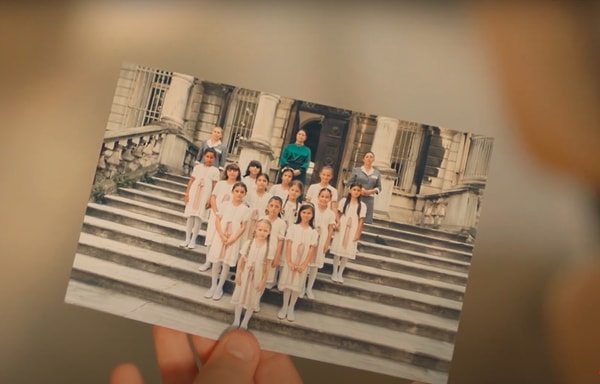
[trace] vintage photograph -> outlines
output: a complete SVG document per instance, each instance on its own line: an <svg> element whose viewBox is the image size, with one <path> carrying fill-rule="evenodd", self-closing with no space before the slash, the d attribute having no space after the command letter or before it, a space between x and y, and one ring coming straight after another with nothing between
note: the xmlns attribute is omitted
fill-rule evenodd
<svg viewBox="0 0 600 384"><path fill-rule="evenodd" d="M126 62L115 76L116 90L98 156L98 163L65 296L65 302L214 339L231 325L253 332L264 349L428 383L447 383L493 147L493 138L448 128L329 106L269 92L204 80L200 74L186 74Z"/></svg>

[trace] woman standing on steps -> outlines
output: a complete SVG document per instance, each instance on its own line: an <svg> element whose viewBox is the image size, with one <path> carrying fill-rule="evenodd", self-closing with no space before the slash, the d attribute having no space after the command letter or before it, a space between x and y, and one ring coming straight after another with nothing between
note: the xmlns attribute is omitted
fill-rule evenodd
<svg viewBox="0 0 600 384"><path fill-rule="evenodd" d="M217 167L221 171L225 165L226 155L225 148L221 141L222 133L223 131L221 127L216 126L212 129L210 138L202 142L199 149L199 156L197 161L202 161L202 155L207 148L211 148L215 150L216 156L213 166Z"/></svg>
<svg viewBox="0 0 600 384"><path fill-rule="evenodd" d="M353 169L350 177L347 183L349 185L357 183L361 186L361 200L366 204L366 214L363 222L369 224L373 222L374 196L381 192L381 176L379 171L372 166L374 159L374 153L370 151L363 156L363 165Z"/></svg>
<svg viewBox="0 0 600 384"><path fill-rule="evenodd" d="M279 162L280 168L288 167L293 169L293 180L299 180L304 185L306 185L306 173L309 167L312 155L310 148L305 145L307 137L306 131L302 129L297 131L295 142L285 146L281 154Z"/></svg>
<svg viewBox="0 0 600 384"><path fill-rule="evenodd" d="M219 170L213 166L216 156L216 150L209 148L203 152L203 164L198 164L194 167L185 192L183 199L186 204L184 214L187 219L186 228L186 236L185 241L179 245L191 249L195 248L196 239L202 222L207 220L207 212L210 204L209 201L213 189L219 178Z"/></svg>

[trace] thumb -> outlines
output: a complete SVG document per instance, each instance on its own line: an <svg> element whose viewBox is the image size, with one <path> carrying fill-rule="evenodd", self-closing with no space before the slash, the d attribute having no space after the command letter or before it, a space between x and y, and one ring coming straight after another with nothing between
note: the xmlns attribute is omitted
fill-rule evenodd
<svg viewBox="0 0 600 384"><path fill-rule="evenodd" d="M201 370L194 383L197 384L220 384L239 383L241 384L254 382L254 374L258 365L260 354L260 348L256 339L251 333L240 330L234 330L226 333L221 337L210 356L208 360Z"/></svg>
<svg viewBox="0 0 600 384"><path fill-rule="evenodd" d="M596 262L587 265L553 286L551 291L547 298L547 326L553 356L556 365L565 382L595 382L598 378L599 372L600 351L598 347L600 340L600 309L598 292L600 292L600 263Z"/></svg>

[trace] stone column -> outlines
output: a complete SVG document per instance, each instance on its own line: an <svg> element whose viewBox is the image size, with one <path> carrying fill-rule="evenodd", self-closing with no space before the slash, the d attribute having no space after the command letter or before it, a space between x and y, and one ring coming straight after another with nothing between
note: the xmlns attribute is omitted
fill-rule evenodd
<svg viewBox="0 0 600 384"><path fill-rule="evenodd" d="M277 94L260 93L259 99L250 139L240 142L241 150L239 160L239 164L243 174L250 160L259 160L263 166L263 172L268 173L271 161L273 158L273 152L271 148L271 139L273 130L276 111L280 98Z"/></svg>
<svg viewBox="0 0 600 384"><path fill-rule="evenodd" d="M194 79L192 76L178 73L174 73L171 80L170 86L165 96L161 112L160 120L168 125L177 127L179 130L183 130L184 118L189 95L189 91Z"/></svg>
<svg viewBox="0 0 600 384"><path fill-rule="evenodd" d="M184 121L188 100L190 97L190 89L194 81L194 77L179 73L173 73L170 85L165 96L161 112L160 122L170 128L175 128L166 135L160 155L160 163L166 165L171 171L182 172L185 154L188 144L187 140L182 137L184 133Z"/></svg>
<svg viewBox="0 0 600 384"><path fill-rule="evenodd" d="M371 149L374 154L375 158L373 166L379 170L381 174L381 178L382 190L380 194L376 195L374 203L374 213L377 215L382 215L387 218L389 217L390 205L394 184L397 178L397 174L395 170L391 168L391 158L393 147L395 143L396 136L399 125L399 120L394 118L379 116L377 118L377 124Z"/></svg>
<svg viewBox="0 0 600 384"><path fill-rule="evenodd" d="M188 138L193 141L195 138L195 131L199 118L201 105L204 89L202 83L195 82L192 86L190 90L189 100L187 104L186 110L184 115L183 134Z"/></svg>

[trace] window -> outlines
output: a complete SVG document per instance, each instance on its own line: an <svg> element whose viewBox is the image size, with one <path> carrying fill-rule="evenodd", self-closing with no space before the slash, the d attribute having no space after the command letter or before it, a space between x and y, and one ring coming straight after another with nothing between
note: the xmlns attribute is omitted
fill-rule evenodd
<svg viewBox="0 0 600 384"><path fill-rule="evenodd" d="M141 66L138 66L135 77L135 87L129 105L129 114L131 117L129 120L129 126L143 126L151 124L159 120L164 99L171 82L172 76L172 72L165 71Z"/></svg>
<svg viewBox="0 0 600 384"><path fill-rule="evenodd" d="M470 141L463 179L463 182L467 183L472 182L484 182L486 181L493 144L493 138L481 136L472 136Z"/></svg>
<svg viewBox="0 0 600 384"><path fill-rule="evenodd" d="M229 133L226 142L228 154L236 157L240 155L241 149L238 144L243 139L249 139L251 136L260 92L246 89L237 88L234 92L232 103L232 109L228 117L225 131Z"/></svg>
<svg viewBox="0 0 600 384"><path fill-rule="evenodd" d="M414 175L421 145L423 140L423 130L419 124L405 121L401 121L396 136L391 158L390 165L396 172L398 176L394 185L396 190L409 193L414 193L413 187Z"/></svg>

